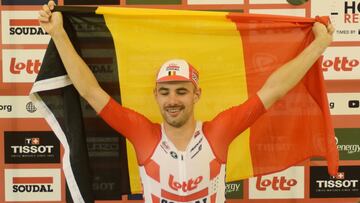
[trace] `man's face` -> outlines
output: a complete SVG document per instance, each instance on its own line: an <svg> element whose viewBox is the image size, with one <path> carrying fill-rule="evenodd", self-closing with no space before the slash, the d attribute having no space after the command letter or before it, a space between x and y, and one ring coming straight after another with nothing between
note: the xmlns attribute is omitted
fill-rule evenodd
<svg viewBox="0 0 360 203"><path fill-rule="evenodd" d="M157 83L154 92L156 99L160 109L160 111L165 122L174 127L180 127L184 125L189 119L193 119L194 113L194 104L200 99L201 90L197 88L190 82L165 82L161 83Z"/></svg>

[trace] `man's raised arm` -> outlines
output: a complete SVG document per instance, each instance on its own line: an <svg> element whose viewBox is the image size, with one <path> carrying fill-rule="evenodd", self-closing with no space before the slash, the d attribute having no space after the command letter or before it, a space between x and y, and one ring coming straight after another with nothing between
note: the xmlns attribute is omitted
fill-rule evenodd
<svg viewBox="0 0 360 203"><path fill-rule="evenodd" d="M307 47L296 57L276 70L275 72L271 74L261 89L257 93L265 107L267 109L279 99L282 97L296 85L304 76L307 72L321 55L327 47L331 44L332 40L332 36L334 29L330 23L327 27L320 23L316 22L313 26L313 31L315 38L313 42Z"/></svg>
<svg viewBox="0 0 360 203"><path fill-rule="evenodd" d="M100 87L96 79L91 71L87 65L83 60L77 53L72 44L67 34L64 29L63 24L62 16L60 12L50 12L54 9L55 3L50 0L48 4L43 6L39 13L39 18L40 24L45 30L52 38L59 53L61 59L64 65L69 77L77 90L82 97L93 107L95 111L99 113L109 100L110 96Z"/></svg>

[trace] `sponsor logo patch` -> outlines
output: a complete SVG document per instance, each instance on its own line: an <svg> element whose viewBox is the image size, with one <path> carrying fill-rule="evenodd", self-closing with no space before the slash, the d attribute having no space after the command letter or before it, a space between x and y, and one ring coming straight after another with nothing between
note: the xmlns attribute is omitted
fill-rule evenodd
<svg viewBox="0 0 360 203"><path fill-rule="evenodd" d="M49 132L41 131L16 131L12 132L4 132L5 147L5 163L60 163L60 144L54 133L50 131Z"/></svg>
<svg viewBox="0 0 360 203"><path fill-rule="evenodd" d="M34 11L2 11L1 21L2 29L2 43L5 44L48 44L50 37L40 26L38 19L38 10Z"/></svg>
<svg viewBox="0 0 360 203"><path fill-rule="evenodd" d="M340 166L338 172L336 176L329 176L327 170L327 166L310 166L310 198L328 198L351 197L360 197L360 185L359 181L360 173L360 166Z"/></svg>
<svg viewBox="0 0 360 203"><path fill-rule="evenodd" d="M283 171L265 176L261 176L249 179L249 199L283 199L292 198L290 199L304 198L304 167L299 166L295 166Z"/></svg>
<svg viewBox="0 0 360 203"><path fill-rule="evenodd" d="M60 169L5 169L4 173L5 201L36 201L61 201L61 186Z"/></svg>
<svg viewBox="0 0 360 203"><path fill-rule="evenodd" d="M3 52L2 70L3 72L3 82L10 83L15 83L34 82L38 73L40 69L42 59L45 53L45 50L37 49L4 49Z"/></svg>

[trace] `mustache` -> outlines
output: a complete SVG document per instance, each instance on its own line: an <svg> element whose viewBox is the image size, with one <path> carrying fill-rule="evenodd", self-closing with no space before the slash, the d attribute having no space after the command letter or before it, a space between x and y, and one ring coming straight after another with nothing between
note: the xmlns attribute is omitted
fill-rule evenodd
<svg viewBox="0 0 360 203"><path fill-rule="evenodd" d="M182 109L186 107L183 105L178 105L174 104L176 105L168 105L164 106L165 109L170 108L181 108Z"/></svg>

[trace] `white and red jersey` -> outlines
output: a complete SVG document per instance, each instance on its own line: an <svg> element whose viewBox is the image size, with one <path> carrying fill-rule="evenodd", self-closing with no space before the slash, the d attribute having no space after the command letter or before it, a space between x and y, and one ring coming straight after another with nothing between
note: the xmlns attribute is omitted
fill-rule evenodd
<svg viewBox="0 0 360 203"><path fill-rule="evenodd" d="M218 160L214 154L209 143L204 135L201 122L198 122L193 136L185 151L179 151L168 139L162 127L162 137L153 154L149 160L142 166L140 166L140 173L143 186L145 202L151 202L156 203L163 202L195 202L204 203L225 202L225 184L224 180L225 176L225 165Z"/></svg>
<svg viewBox="0 0 360 203"><path fill-rule="evenodd" d="M266 111L258 96L255 96L238 106L229 109L220 113L213 120L203 123L198 121L192 138L185 151L179 151L167 137L162 125L152 122L142 115L131 110L123 107L111 98L108 103L99 114L108 124L127 138L134 145L139 165L141 179L143 187L143 194L146 203L168 203L183 202L206 203L221 203L225 202L225 166L227 155L228 146L234 138L247 128L261 115Z"/></svg>

